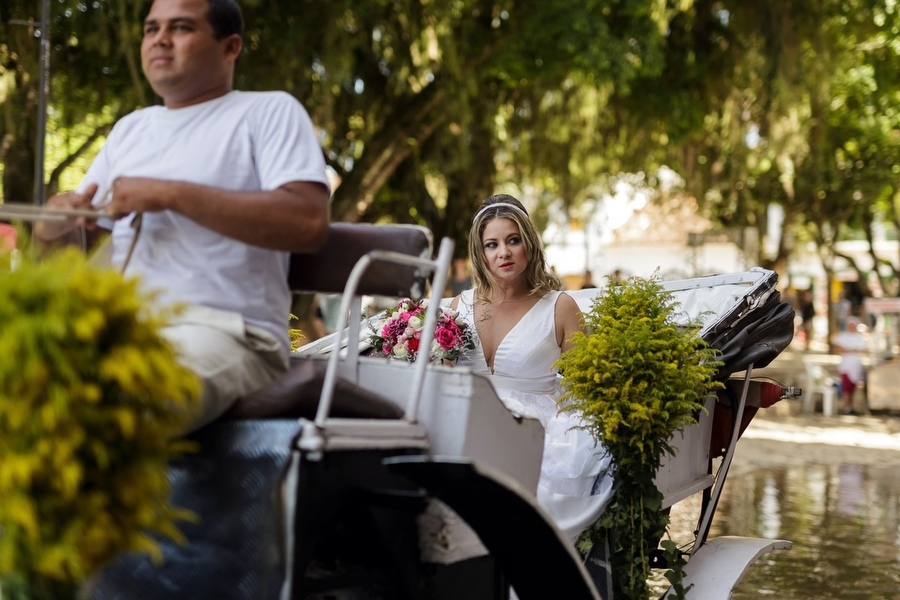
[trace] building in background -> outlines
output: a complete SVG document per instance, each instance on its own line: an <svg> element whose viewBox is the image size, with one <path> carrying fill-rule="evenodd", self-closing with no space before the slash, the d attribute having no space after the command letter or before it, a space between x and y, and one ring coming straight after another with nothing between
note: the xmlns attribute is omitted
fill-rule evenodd
<svg viewBox="0 0 900 600"><path fill-rule="evenodd" d="M544 235L548 261L565 280L580 281L585 271L592 271L596 284L603 285L606 277L618 270L622 277L636 276L648 277L657 272L665 280L695 277L716 273L739 272L756 265L745 260L744 232L717 231L710 221L700 216L694 198L672 197L663 202L651 202L646 199L628 202L610 202L595 213L590 221L575 219L550 224ZM750 241L749 254L756 255L756 241Z"/></svg>

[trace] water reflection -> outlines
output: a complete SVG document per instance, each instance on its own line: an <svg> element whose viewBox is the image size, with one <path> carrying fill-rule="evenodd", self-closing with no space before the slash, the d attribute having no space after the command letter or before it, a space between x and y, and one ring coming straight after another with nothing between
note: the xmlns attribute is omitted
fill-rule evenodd
<svg viewBox="0 0 900 600"><path fill-rule="evenodd" d="M710 536L735 535L788 539L794 543L793 550L770 553L753 565L734 593L734 600L745 600L763 597L797 600L848 599L883 599L900 598L900 474L896 465L884 466L850 464L830 465L807 464L800 466L731 469ZM687 538L695 523L695 506L685 502L673 510L673 536L679 541Z"/></svg>

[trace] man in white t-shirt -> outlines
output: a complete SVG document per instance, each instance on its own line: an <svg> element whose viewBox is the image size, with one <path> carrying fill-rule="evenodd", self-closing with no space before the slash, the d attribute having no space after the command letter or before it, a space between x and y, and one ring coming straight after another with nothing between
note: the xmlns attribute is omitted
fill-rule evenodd
<svg viewBox="0 0 900 600"><path fill-rule="evenodd" d="M234 65L241 51L243 26L240 10L234 0L155 0L144 22L141 51L143 72L164 105L143 108L118 121L78 190L54 196L46 204L61 207L105 207L97 229L88 224L93 239L98 228L111 229L112 263L128 273L139 276L144 288L158 292L158 301L189 306L164 333L176 345L183 360L204 381L203 412L188 428L197 429L224 413L236 399L268 383L287 368L290 294L286 281L289 253L317 251L327 239L329 191L323 155L311 120L299 102L284 92L233 92ZM75 240L80 220L65 223L43 222L35 226L35 237L47 243Z"/></svg>

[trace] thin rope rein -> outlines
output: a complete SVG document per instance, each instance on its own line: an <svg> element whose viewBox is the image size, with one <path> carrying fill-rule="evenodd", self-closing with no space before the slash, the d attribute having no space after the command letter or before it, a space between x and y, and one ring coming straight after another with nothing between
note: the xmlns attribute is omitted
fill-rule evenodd
<svg viewBox="0 0 900 600"><path fill-rule="evenodd" d="M131 223L134 233L128 247L125 258L122 264L121 273L124 274L130 262L142 230L143 213L136 214Z"/></svg>

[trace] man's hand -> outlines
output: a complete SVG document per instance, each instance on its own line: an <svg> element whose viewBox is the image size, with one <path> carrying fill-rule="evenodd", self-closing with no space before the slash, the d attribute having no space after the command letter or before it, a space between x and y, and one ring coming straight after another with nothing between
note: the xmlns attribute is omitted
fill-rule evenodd
<svg viewBox="0 0 900 600"><path fill-rule="evenodd" d="M118 219L133 213L157 212L171 208L171 199L178 183L159 179L139 177L123 177L115 178L112 186L109 204L104 207L104 212L113 218Z"/></svg>
<svg viewBox="0 0 900 600"><path fill-rule="evenodd" d="M90 229L97 223L93 220L88 221L84 216L62 220L47 221L43 220L35 222L32 235L38 240L44 242L53 242L72 232L78 227L83 226ZM98 189L98 184L89 184L81 194L73 191L60 193L49 198L45 204L47 208L80 209L90 209L92 200Z"/></svg>

